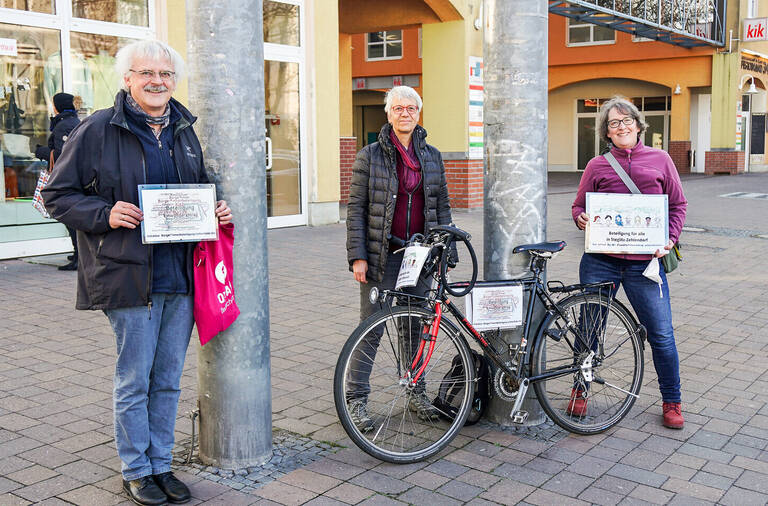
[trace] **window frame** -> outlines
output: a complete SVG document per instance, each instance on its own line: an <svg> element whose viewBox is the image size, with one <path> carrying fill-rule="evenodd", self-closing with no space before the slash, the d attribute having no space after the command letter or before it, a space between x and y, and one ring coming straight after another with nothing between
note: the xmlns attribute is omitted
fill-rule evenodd
<svg viewBox="0 0 768 506"><path fill-rule="evenodd" d="M608 45L616 43L616 31L613 30L613 40L608 40L594 41L594 31L596 26L601 26L586 22L585 23L579 22L570 18L566 18L566 47L577 47L601 45ZM590 41L582 42L571 42L570 38L571 34L571 28L581 28L583 27L589 27L590 31Z"/></svg>
<svg viewBox="0 0 768 506"><path fill-rule="evenodd" d="M394 30L374 32L365 32L365 43L366 61L381 61L402 59L404 54L403 28L402 29ZM387 33L394 31L401 31L399 40L393 42L400 42L401 54L398 56L386 56L388 40L387 39ZM382 45L384 56L380 57L369 57L369 50L371 45ZM382 42L369 42L369 35L372 33L383 33L383 38Z"/></svg>

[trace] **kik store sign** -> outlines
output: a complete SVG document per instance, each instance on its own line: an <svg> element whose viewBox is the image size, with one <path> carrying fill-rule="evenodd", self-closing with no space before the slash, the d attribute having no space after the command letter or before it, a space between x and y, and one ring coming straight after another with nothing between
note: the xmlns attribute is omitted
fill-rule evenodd
<svg viewBox="0 0 768 506"><path fill-rule="evenodd" d="M742 39L745 42L768 40L768 18L752 18L750 19L745 19L744 21Z"/></svg>

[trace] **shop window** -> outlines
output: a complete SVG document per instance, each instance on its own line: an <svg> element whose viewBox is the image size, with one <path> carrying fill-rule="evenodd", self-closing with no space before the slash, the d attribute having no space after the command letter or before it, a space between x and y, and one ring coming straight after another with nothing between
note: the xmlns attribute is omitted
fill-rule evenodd
<svg viewBox="0 0 768 506"><path fill-rule="evenodd" d="M607 44L615 43L615 30L590 23L581 22L568 18L568 29L567 46L573 46Z"/></svg>
<svg viewBox="0 0 768 506"><path fill-rule="evenodd" d="M148 10L148 0L72 0L72 12L74 17L138 26L149 26Z"/></svg>
<svg viewBox="0 0 768 506"><path fill-rule="evenodd" d="M0 38L14 40L15 50L4 51L0 58L0 157L4 174L1 184L5 200L32 197L41 168L47 167L46 162L36 159L33 152L38 144L46 145L49 132L49 115L52 110L48 82L54 94L62 90L61 73L60 36L57 30L0 24Z"/></svg>
<svg viewBox="0 0 768 506"><path fill-rule="evenodd" d="M80 97L81 110L87 114L99 109L110 107L114 104L115 96L121 85L122 78L115 71L114 67L116 54L119 49L134 41L133 39L105 35L71 32L70 44L71 48L70 54L71 92L75 95Z"/></svg>
<svg viewBox="0 0 768 506"><path fill-rule="evenodd" d="M265 0L263 4L263 42L295 46L300 46L300 29L299 6L272 0Z"/></svg>
<svg viewBox="0 0 768 506"><path fill-rule="evenodd" d="M758 10L758 1L760 0L748 0L747 3L747 18L753 18L758 16L759 15Z"/></svg>
<svg viewBox="0 0 768 506"><path fill-rule="evenodd" d="M373 32L367 34L367 60L373 60L396 59L402 58L403 51L402 42L402 30L393 30L389 31Z"/></svg>
<svg viewBox="0 0 768 506"><path fill-rule="evenodd" d="M42 13L51 14L55 14L55 0L0 0L0 8L7 8Z"/></svg>

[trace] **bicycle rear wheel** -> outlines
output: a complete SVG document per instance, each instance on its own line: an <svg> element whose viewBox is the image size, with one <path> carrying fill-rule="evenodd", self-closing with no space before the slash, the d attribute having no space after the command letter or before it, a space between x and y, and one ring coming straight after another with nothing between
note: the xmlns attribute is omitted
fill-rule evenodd
<svg viewBox="0 0 768 506"><path fill-rule="evenodd" d="M434 317L434 313L421 308L405 307L383 309L362 322L349 338L342 350L337 363L334 380L334 396L337 412L343 427L354 443L368 454L385 461L395 463L412 463L426 459L442 450L458 433L468 416L474 389L474 367L468 347L458 331L445 318L441 322L433 353L420 380L414 386L409 384L412 362L425 329ZM441 391L449 394L455 411L449 412L432 404ZM427 354L427 341L423 355Z"/></svg>
<svg viewBox="0 0 768 506"><path fill-rule="evenodd" d="M563 314L553 314L545 321L542 334L538 338L533 351L532 375L553 374L551 378L535 382L534 387L541 406L554 422L569 431L580 434L595 434L606 430L619 422L630 410L641 387L644 367L642 332L635 320L622 304L603 295L587 293L570 296L557 304Z"/></svg>

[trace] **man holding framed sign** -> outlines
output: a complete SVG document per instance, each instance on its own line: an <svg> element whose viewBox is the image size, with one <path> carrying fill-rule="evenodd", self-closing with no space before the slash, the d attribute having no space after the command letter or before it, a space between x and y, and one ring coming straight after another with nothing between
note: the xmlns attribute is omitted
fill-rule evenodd
<svg viewBox="0 0 768 506"><path fill-rule="evenodd" d="M182 368L193 326L192 255L194 245L213 228L231 221L232 215L225 201L214 202L215 192L210 184L206 198L199 188L209 182L204 167L201 147L192 126L196 119L185 107L171 97L178 81L183 78L184 62L177 52L160 41L136 41L122 48L116 56L116 71L124 80L113 107L95 112L72 131L49 183L43 193L47 209L54 218L77 230L80 257L76 308L81 309L101 309L107 315L116 337L117 359L114 380L115 443L122 463L123 488L134 503L147 505L188 502L192 498L187 487L170 472ZM164 194L149 207L140 207L140 184L163 188ZM167 234L152 241L142 241L142 226Z"/></svg>
<svg viewBox="0 0 768 506"><path fill-rule="evenodd" d="M600 135L610 146L610 153L593 158L587 165L580 182L577 195L572 207L572 216L579 229L586 231L585 248L579 271L581 283L612 281L616 290L622 285L640 323L646 327L663 403L663 423L667 428L682 429L684 424L682 412L678 354L674 336L668 284L663 268L659 265L660 284L643 275L650 262L669 253L678 239L684 224L687 206L679 176L673 162L665 151L645 146L639 138L647 126L634 104L626 98L615 97L603 104L598 120ZM572 416L587 416L589 407L589 391L574 389L567 408ZM633 185L639 193L632 191Z"/></svg>

